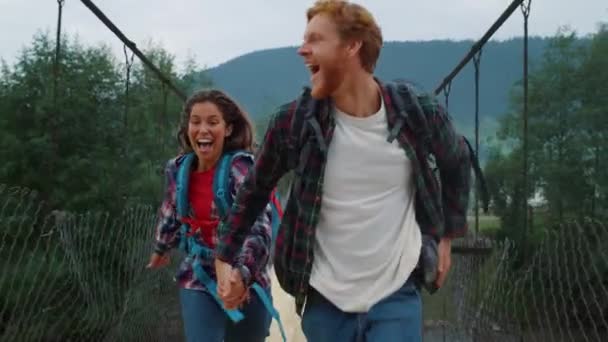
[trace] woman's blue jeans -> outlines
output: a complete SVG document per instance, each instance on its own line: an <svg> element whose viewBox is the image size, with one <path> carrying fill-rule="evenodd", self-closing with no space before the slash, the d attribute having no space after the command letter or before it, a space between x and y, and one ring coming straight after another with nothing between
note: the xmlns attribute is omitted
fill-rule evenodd
<svg viewBox="0 0 608 342"><path fill-rule="evenodd" d="M187 342L263 342L268 335L272 317L254 291L252 291L250 300L241 310L245 318L236 324L232 322L220 306L208 292L180 288L180 298L184 328Z"/></svg>

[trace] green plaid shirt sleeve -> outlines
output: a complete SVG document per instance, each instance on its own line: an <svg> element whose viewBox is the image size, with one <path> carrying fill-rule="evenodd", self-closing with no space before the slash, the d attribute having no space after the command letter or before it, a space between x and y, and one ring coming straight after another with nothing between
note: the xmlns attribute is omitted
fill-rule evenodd
<svg viewBox="0 0 608 342"><path fill-rule="evenodd" d="M218 258L223 261L231 261L242 247L244 240L259 214L263 211L267 204L271 193L280 179L288 170L287 164L288 148L288 135L291 121L289 115L291 106L295 105L293 103L280 107L277 113L272 116L262 144L257 152L254 164L246 176L238 192L229 216L218 228L218 243L216 247L216 253Z"/></svg>
<svg viewBox="0 0 608 342"><path fill-rule="evenodd" d="M431 127L432 137L431 147L433 151L439 171L441 183L441 196L444 219L444 232L442 236L450 238L455 238L464 236L467 230L467 215L471 177L471 163L469 151L463 136L457 133L446 110L434 99L426 98L422 104L428 116L428 121Z"/></svg>

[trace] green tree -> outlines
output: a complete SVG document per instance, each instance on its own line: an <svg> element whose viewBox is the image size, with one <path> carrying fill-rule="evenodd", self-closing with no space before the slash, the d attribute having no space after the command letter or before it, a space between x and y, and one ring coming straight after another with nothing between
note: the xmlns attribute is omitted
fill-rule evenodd
<svg viewBox="0 0 608 342"><path fill-rule="evenodd" d="M59 63L55 65L55 42L45 34L38 34L12 65L2 62L0 73L0 158L4 161L0 167L0 222L3 228L0 238L0 269L5 270L0 277L0 336L37 334L46 340L84 340L103 336L114 329L119 333L128 309L133 314L145 313L146 317L138 321L156 327L159 318L147 312L156 298L151 295L151 273L144 273L142 258L148 255L154 215L164 183L162 171L165 162L177 153L175 133L183 100L174 95L147 69L136 61L129 77L129 92L127 97L125 68L105 46L88 47L67 36L62 37ZM188 77L196 67L193 63L187 64L182 73L178 72L172 56L157 45L144 52L179 87L185 89L193 82ZM46 204L40 211L35 198L4 188L5 184L33 189ZM40 316L41 309L58 308L54 312Z"/></svg>
<svg viewBox="0 0 608 342"><path fill-rule="evenodd" d="M606 215L608 206L608 165L607 160L608 150L608 99L605 93L608 82L608 24L602 24L592 40L582 63L580 74L579 89L581 93L581 114L584 118L583 128L584 132L583 138L587 148L583 156L585 167L588 171L587 175L590 179L591 195L589 206L592 215L602 214Z"/></svg>
<svg viewBox="0 0 608 342"><path fill-rule="evenodd" d="M116 203L106 189L113 188L117 181L114 176L118 164L112 161L119 150L119 131L120 119L116 97L116 90L119 86L120 77L109 49L105 47L85 48L76 41L65 37L61 46L60 61L57 66L57 87L54 93L54 44L46 35L37 35L30 46L22 52L12 70L5 66L2 78L1 106L2 118L0 124L2 149L0 156L5 162L0 168L0 178L6 183L25 186L35 189L51 204L73 209L110 208Z"/></svg>
<svg viewBox="0 0 608 342"><path fill-rule="evenodd" d="M561 31L550 41L540 64L529 77L528 136L529 194L523 195L522 178L523 153L522 84L518 82L512 89L510 112L501 120L494 147L486 166L494 209L501 218L506 235L522 237L523 233L518 231L523 222L524 199L540 195L546 202L547 212L541 216L534 215L536 229L539 224L548 226L571 218L580 218L587 215L594 215L606 200L606 176L604 155L606 155L608 121L605 114L608 109L605 98L600 94L608 79L608 49L605 24L589 41L578 39L575 33L567 30Z"/></svg>

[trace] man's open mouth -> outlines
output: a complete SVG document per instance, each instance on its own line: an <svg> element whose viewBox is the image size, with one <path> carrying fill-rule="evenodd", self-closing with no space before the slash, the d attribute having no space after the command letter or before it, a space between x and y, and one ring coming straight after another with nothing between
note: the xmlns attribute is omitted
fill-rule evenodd
<svg viewBox="0 0 608 342"><path fill-rule="evenodd" d="M307 64L307 68L309 69L313 76L314 75L320 70L320 69L319 65L315 64Z"/></svg>

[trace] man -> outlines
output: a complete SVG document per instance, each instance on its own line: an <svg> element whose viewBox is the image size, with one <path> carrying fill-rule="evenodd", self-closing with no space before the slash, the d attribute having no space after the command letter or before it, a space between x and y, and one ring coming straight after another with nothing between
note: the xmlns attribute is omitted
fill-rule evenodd
<svg viewBox="0 0 608 342"><path fill-rule="evenodd" d="M285 173L295 169L296 175L277 241L274 262L278 280L285 291L295 296L298 314L302 315L302 327L308 341L421 341L422 329L420 285L415 276L424 235L438 239L439 264L436 285L441 288L450 267L451 239L465 234L470 178L470 155L463 138L456 134L444 110L426 97L420 97L431 138L429 147L439 169L442 190L434 182L433 172L420 152L416 123L399 124L395 96L402 96L403 89L391 95L386 84L372 75L383 43L381 32L370 13L361 6L345 1L317 1L307 12L308 21L302 45L298 51L311 73L310 97L284 105L271 121L253 167L238 194L231 215L219 229L216 267L220 270L220 286L226 306L236 306L242 293L231 291L228 260L240 249L247 231L266 204L271 190Z"/></svg>

